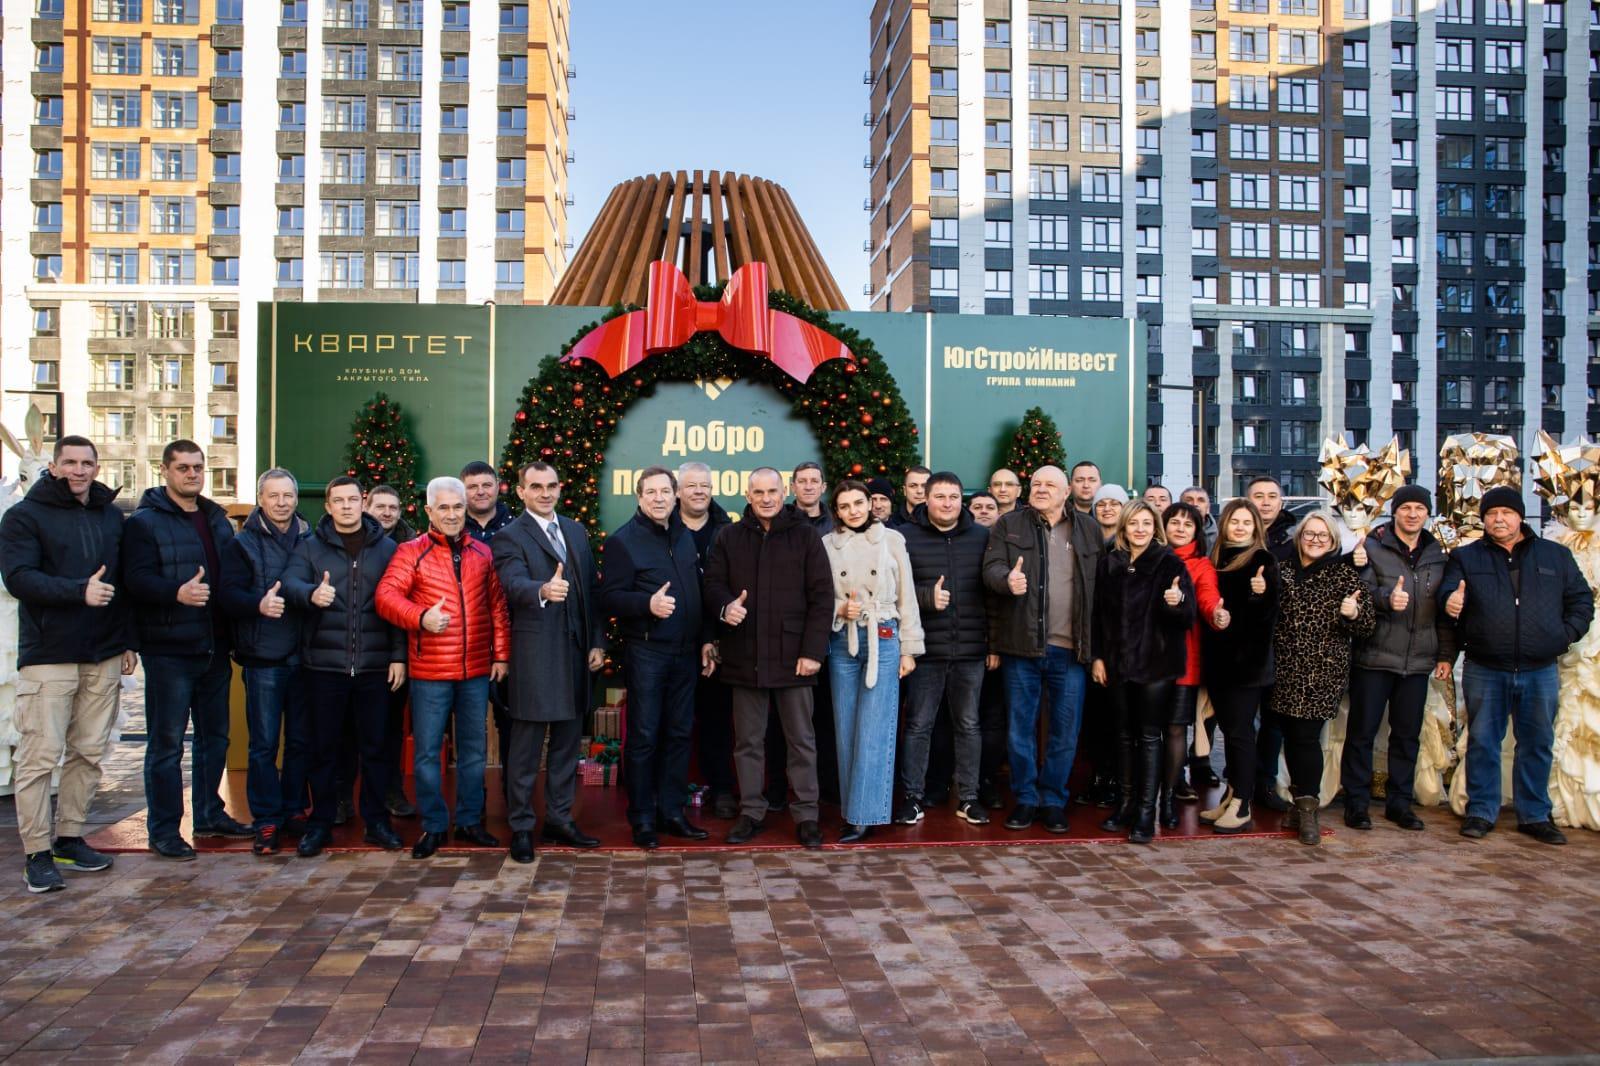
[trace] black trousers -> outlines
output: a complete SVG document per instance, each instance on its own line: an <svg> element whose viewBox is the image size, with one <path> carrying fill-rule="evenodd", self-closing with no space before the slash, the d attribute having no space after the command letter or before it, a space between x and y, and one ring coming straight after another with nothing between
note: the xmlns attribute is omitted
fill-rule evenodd
<svg viewBox="0 0 1600 1066"><path fill-rule="evenodd" d="M1403 675L1385 671L1354 668L1350 680L1350 710L1341 762L1341 781L1347 810L1364 811L1370 803L1373 774L1373 745L1387 709L1390 730L1388 744L1388 780L1386 786L1386 811L1392 816L1410 812L1414 797L1414 778L1429 681L1429 674Z"/></svg>
<svg viewBox="0 0 1600 1066"><path fill-rule="evenodd" d="M1285 738L1280 725L1281 717L1271 713L1271 690L1267 689L1262 700L1259 730L1256 737L1255 761L1256 765L1255 779L1257 786L1263 789L1272 789L1277 778L1280 759L1284 752Z"/></svg>
<svg viewBox="0 0 1600 1066"><path fill-rule="evenodd" d="M508 818L512 831L533 831L538 821L532 804L541 755L548 735L549 745L546 757L545 818L549 825L571 825L583 720L575 719L547 722L510 719L508 758L504 771L508 796Z"/></svg>
<svg viewBox="0 0 1600 1066"><path fill-rule="evenodd" d="M697 683L695 697L695 738L698 769L713 797L738 795L738 790L733 761L733 734L731 694L726 686L715 678L702 678Z"/></svg>
<svg viewBox="0 0 1600 1066"><path fill-rule="evenodd" d="M1121 725L1116 696L1112 690L1090 682L1086 687L1077 758L1079 765L1087 764L1095 779L1113 783L1122 788L1129 783L1123 779L1124 761L1121 745Z"/></svg>
<svg viewBox="0 0 1600 1066"><path fill-rule="evenodd" d="M1116 682L1106 691L1112 705L1115 724L1119 774L1124 792L1124 808L1155 802L1159 776L1162 739L1172 714L1175 680L1154 682Z"/></svg>
<svg viewBox="0 0 1600 1066"><path fill-rule="evenodd" d="M1283 741L1283 754L1289 770L1291 795L1296 798L1307 796L1319 796L1324 766L1322 736L1326 720L1302 718L1268 712L1268 716L1275 719Z"/></svg>
<svg viewBox="0 0 1600 1066"><path fill-rule="evenodd" d="M980 757L980 783L996 782L1005 768L1008 758L1008 734L1009 722L1005 688L1000 669L985 671L979 703Z"/></svg>
<svg viewBox="0 0 1600 1066"><path fill-rule="evenodd" d="M1256 719L1265 689L1261 687L1226 688L1213 686L1209 691L1224 740L1226 781L1236 795L1245 805L1253 801L1257 780L1257 750Z"/></svg>
<svg viewBox="0 0 1600 1066"><path fill-rule="evenodd" d="M359 813L366 825L388 825L385 797L391 775L385 752L390 723L389 696L386 672L374 671L349 674L308 669L303 671L307 710L311 728L311 785L313 808L309 824L326 828L333 824L338 800L338 760L347 725L354 725L360 779Z"/></svg>
<svg viewBox="0 0 1600 1066"><path fill-rule="evenodd" d="M384 759L389 768L390 778L389 792L403 794L404 771L401 765L405 733L404 726L405 709L409 698L409 681L396 691L389 693L388 698L390 719L385 738Z"/></svg>

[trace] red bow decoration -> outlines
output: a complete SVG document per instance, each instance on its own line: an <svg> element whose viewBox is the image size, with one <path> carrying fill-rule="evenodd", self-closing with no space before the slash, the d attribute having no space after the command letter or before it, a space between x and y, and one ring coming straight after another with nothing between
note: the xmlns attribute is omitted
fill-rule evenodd
<svg viewBox="0 0 1600 1066"><path fill-rule="evenodd" d="M849 348L827 332L788 313L769 308L766 263L749 263L732 273L719 302L698 302L685 275L671 262L660 260L650 263L647 308L614 318L586 334L562 361L595 360L613 379L649 357L680 347L698 332L715 331L732 347L764 355L798 381L805 384L816 367L834 359L854 360Z"/></svg>

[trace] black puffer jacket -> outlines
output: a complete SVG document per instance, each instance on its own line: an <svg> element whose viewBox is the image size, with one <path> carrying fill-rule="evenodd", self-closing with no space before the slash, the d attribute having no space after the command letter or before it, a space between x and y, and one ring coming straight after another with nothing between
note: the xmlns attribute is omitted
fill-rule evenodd
<svg viewBox="0 0 1600 1066"><path fill-rule="evenodd" d="M620 636L632 645L650 647L663 652L680 652L697 648L709 638L702 605L700 565L692 534L674 511L664 527L637 510L636 515L605 540L599 594L600 612L617 618ZM675 603L672 615L658 619L650 609L650 600L664 584Z"/></svg>
<svg viewBox="0 0 1600 1066"><path fill-rule="evenodd" d="M1187 635L1196 618L1196 594L1185 563L1164 545L1152 544L1132 562L1126 552L1116 549L1100 558L1093 611L1095 657L1105 663L1109 682L1146 683L1178 679L1185 673L1187 660ZM1183 598L1177 606L1168 606L1164 596L1176 580Z"/></svg>
<svg viewBox="0 0 1600 1066"><path fill-rule="evenodd" d="M912 521L897 528L905 540L911 565L926 649L920 661L981 659L987 654L988 630L987 596L982 577L983 559L988 542L989 529L978 524L964 507L954 528L946 532L937 529L927 515L926 508L919 506ZM934 590L941 576L951 600L942 611L934 606Z"/></svg>
<svg viewBox="0 0 1600 1066"><path fill-rule="evenodd" d="M1050 531L1040 513L1022 504L1001 518L990 530L984 565L984 584L990 595L990 649L997 654L1036 658L1046 655L1049 622L1047 541ZM1097 522L1067 506L1062 520L1071 524L1074 570L1074 601L1071 624L1077 661L1087 664L1094 658L1091 615L1099 560L1106 548ZM1028 582L1025 594L1017 597L1009 589L1008 574L1020 557Z"/></svg>
<svg viewBox="0 0 1600 1066"><path fill-rule="evenodd" d="M347 673L386 671L389 664L406 662L406 635L382 619L376 609L376 589L397 547L373 517L362 516L367 540L356 560L349 559L331 516L324 515L313 534L303 538L284 577L283 594L289 605L305 612L301 640L301 666L310 670ZM321 582L325 571L337 592L333 604L326 608L314 608L309 597Z"/></svg>
<svg viewBox="0 0 1600 1066"><path fill-rule="evenodd" d="M295 661L299 651L302 612L287 606L281 618L269 618L260 614L260 602L269 588L285 576L300 540L310 532L310 526L297 514L293 515L289 532L280 534L257 508L245 520L238 535L223 550L223 575L216 592L222 609L233 621L233 655L242 666L266 667Z"/></svg>
<svg viewBox="0 0 1600 1066"><path fill-rule="evenodd" d="M222 575L206 572L205 581L212 587L213 597L204 607L190 607L177 602L177 591L207 565L207 557L187 511L180 508L161 485L147 490L125 528L123 551L124 582L137 603L136 611L141 651L150 655L204 655L225 649L215 647L219 633L225 637L227 630L214 624L221 609L214 593ZM235 534L223 508L204 496L197 497L198 510L204 515L220 559Z"/></svg>
<svg viewBox="0 0 1600 1066"><path fill-rule="evenodd" d="M1452 551L1437 596L1438 609L1444 613L1446 602L1463 580L1467 582L1464 607L1454 626L1462 649L1470 661L1489 668L1504 671L1537 669L1549 665L1587 632L1595 611L1594 595L1569 549L1559 543L1538 536L1524 523L1522 541L1509 553L1485 537Z"/></svg>
<svg viewBox="0 0 1600 1066"><path fill-rule="evenodd" d="M1267 547L1278 561L1283 562L1294 561L1297 557L1297 550L1292 536L1299 521L1285 508L1277 516L1268 528L1266 534Z"/></svg>
<svg viewBox="0 0 1600 1066"><path fill-rule="evenodd" d="M1357 646L1355 663L1360 668L1406 675L1430 673L1438 662L1454 662L1456 651L1454 630L1437 607L1436 594L1443 577L1447 557L1438 542L1427 530L1420 530L1416 558L1396 534L1392 524L1384 524L1369 534L1365 542L1368 563L1358 571L1374 600L1378 619L1373 634ZM1401 577L1410 599L1405 611L1396 613L1391 606L1391 598Z"/></svg>
<svg viewBox="0 0 1600 1066"><path fill-rule="evenodd" d="M98 482L91 483L87 504L78 502L65 479L43 477L31 487L26 497L8 510L0 524L0 572L9 591L19 602L19 666L99 663L135 646L131 598L121 588L107 607L91 608L83 600L88 579L103 565L107 569L101 579L115 586L122 586L120 551L125 519L113 503L118 492Z"/></svg>
<svg viewBox="0 0 1600 1066"><path fill-rule="evenodd" d="M1217 631L1207 625L1202 628L1202 654L1203 674L1208 688L1227 689L1271 686L1276 676L1272 637L1278 615L1281 591L1277 559L1268 549L1257 550L1243 567L1224 569L1244 549L1223 547L1217 557L1217 582L1222 604L1231 616L1228 629ZM1251 591L1251 582L1259 569L1266 583L1266 592L1258 596Z"/></svg>

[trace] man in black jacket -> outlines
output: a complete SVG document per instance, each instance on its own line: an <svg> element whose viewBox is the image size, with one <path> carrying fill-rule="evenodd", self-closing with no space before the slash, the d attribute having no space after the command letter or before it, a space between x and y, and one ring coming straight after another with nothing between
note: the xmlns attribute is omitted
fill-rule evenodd
<svg viewBox="0 0 1600 1066"><path fill-rule="evenodd" d="M917 511L913 521L900 527L912 567L914 585L924 631L925 651L908 681L907 714L900 761L902 801L894 819L897 824L915 824L922 818L930 739L941 701L947 700L953 726L958 817L976 826L989 823L989 815L978 799L980 747L979 696L984 678L987 649L987 612L982 570L990 530L977 524L962 505L962 485L955 473L939 472L929 478L925 505Z"/></svg>
<svg viewBox="0 0 1600 1066"><path fill-rule="evenodd" d="M832 531L834 523L824 499L827 486L821 464L814 460L807 460L798 464L792 471L791 482L795 507L802 512L820 536Z"/></svg>
<svg viewBox="0 0 1600 1066"><path fill-rule="evenodd" d="M217 586L221 608L233 621L233 654L243 673L249 746L247 797L254 820L254 852L259 855L275 854L279 848L279 832L286 820L302 815L306 808L309 732L299 674L300 611L289 608L282 594L282 580L301 538L309 532L309 525L297 513L298 483L289 471L274 467L257 478L255 510L245 520L238 535L224 547L222 577ZM281 772L277 761L281 742L283 753Z"/></svg>
<svg viewBox="0 0 1600 1066"><path fill-rule="evenodd" d="M1492 830L1501 806L1501 747L1509 719L1514 728L1513 799L1519 830L1546 844L1565 844L1565 837L1551 822L1550 780L1554 722L1558 709L1557 658L1587 633L1595 612L1594 595L1567 546L1538 537L1524 521L1524 503L1517 489L1498 485L1484 493L1479 506L1486 536L1451 552L1437 596L1438 604L1455 623L1457 636L1465 657L1461 680L1468 711L1467 808L1460 835L1479 840Z"/></svg>
<svg viewBox="0 0 1600 1066"><path fill-rule="evenodd" d="M1442 579L1446 561L1444 550L1425 527L1431 510L1431 496L1422 485L1400 486L1390 502L1391 522L1374 530L1351 555L1378 610L1374 634L1357 645L1349 685L1350 711L1341 759L1341 783L1345 792L1345 825L1362 831L1373 828L1368 808L1371 798L1374 740L1387 710L1389 729L1385 818L1406 830L1421 831L1426 825L1412 810L1414 776L1430 676L1448 678L1455 656L1454 630L1437 617L1434 595Z"/></svg>
<svg viewBox="0 0 1600 1066"><path fill-rule="evenodd" d="M703 674L697 680L695 699L695 749L699 771L706 779L713 814L719 818L732 819L738 815L738 790L733 761L733 732L731 698L728 688L715 673L708 677ZM718 534L732 520L713 496L710 467L701 462L686 462L678 468L678 517L694 540L702 581L711 546Z"/></svg>
<svg viewBox="0 0 1600 1066"><path fill-rule="evenodd" d="M990 531L984 562L984 582L991 596L990 648L1000 656L1007 691L1011 780L1017 804L1005 823L1008 829L1026 830L1041 816L1048 832L1067 833L1067 779L1075 755L1086 683L1086 666L1093 658L1090 620L1097 566L1104 547L1097 522L1067 506L1067 476L1056 466L1044 466L1031 475L1028 505L1002 516ZM1036 739L1041 693L1048 699L1049 735L1042 773L1038 765Z"/></svg>
<svg viewBox="0 0 1600 1066"><path fill-rule="evenodd" d="M376 606L377 586L397 548L374 518L363 513L360 483L350 476L332 478L325 490L325 513L314 533L303 538L282 581L282 594L287 603L304 613L300 654L307 712L311 722L311 794L314 807L296 851L301 857L317 856L330 841L337 807L337 758L348 720L355 719L360 768L359 810L365 826L364 841L390 851L403 845L391 826L385 804L389 770L384 743L389 726L388 693L398 690L406 678L406 635L380 618Z"/></svg>
<svg viewBox="0 0 1600 1066"><path fill-rule="evenodd" d="M66 436L56 441L48 477L37 479L23 500L11 506L0 522L0 575L20 606L16 722L20 737L14 771L17 818L25 854L25 881L30 892L41 893L65 888L60 869L88 872L109 869L113 860L88 847L81 834L100 776L100 766L116 717L119 676L135 669L132 620L126 597L118 597L123 517L114 504L117 493L95 479L98 468L97 449L86 437ZM56 830L52 834L50 804L51 776L61 765Z"/></svg>
<svg viewBox="0 0 1600 1066"><path fill-rule="evenodd" d="M635 844L649 851L659 846L658 832L683 839L704 840L708 833L685 818L696 677L713 672L712 647L704 632L700 569L694 539L676 514L677 478L664 467L654 466L643 470L634 484L638 505L635 516L606 540L599 593L602 612L616 618L625 644L624 679L628 697L628 728L623 751L624 778L629 794L628 816Z"/></svg>
<svg viewBox="0 0 1600 1066"><path fill-rule="evenodd" d="M147 741L144 764L149 846L160 857L180 861L193 860L194 850L181 836L183 736L192 717L194 729L191 799L194 836L254 837L253 830L228 816L220 793L229 741L229 690L231 679L228 623L221 610L211 603L211 583L221 578L221 553L234 534L224 509L201 494L205 475L205 457L198 443L180 439L165 446L160 468L165 484L145 491L124 533L123 581L136 606L140 647L145 659Z"/></svg>
<svg viewBox="0 0 1600 1066"><path fill-rule="evenodd" d="M927 484L932 474L928 466L916 465L905 469L902 485L902 502L896 507L886 523L887 527L897 529L914 521L914 511L925 502Z"/></svg>
<svg viewBox="0 0 1600 1066"><path fill-rule="evenodd" d="M1285 508L1282 487L1275 477L1263 475L1250 480L1246 488L1246 496L1257 509L1265 528L1266 548L1281 562L1289 562L1298 556L1293 534L1296 524L1295 516ZM1276 787L1283 746L1283 735L1274 716L1263 713L1257 736L1256 804L1270 810L1285 812L1290 809L1289 803L1278 794ZM1269 691L1263 712L1271 706Z"/></svg>

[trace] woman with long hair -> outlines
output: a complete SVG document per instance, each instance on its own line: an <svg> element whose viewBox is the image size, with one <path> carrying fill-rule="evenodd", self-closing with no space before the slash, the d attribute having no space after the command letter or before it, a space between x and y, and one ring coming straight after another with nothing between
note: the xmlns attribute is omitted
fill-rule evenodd
<svg viewBox="0 0 1600 1066"><path fill-rule="evenodd" d="M1112 692L1124 789L1122 805L1100 828L1109 832L1127 831L1129 843L1149 843L1154 836L1164 728L1171 713L1175 683L1186 669L1186 636L1195 619L1195 593L1185 564L1166 547L1158 513L1142 499L1125 507L1114 540L1113 550L1102 557L1094 594L1092 679Z"/></svg>
<svg viewBox="0 0 1600 1066"><path fill-rule="evenodd" d="M1278 612L1280 587L1277 561L1265 544L1266 526L1252 502L1238 497L1224 506L1218 524L1218 537L1211 553L1219 598L1202 636L1202 673L1223 734L1226 756L1226 785L1219 804L1200 813L1200 821L1211 824L1216 833L1235 834L1254 829L1250 805L1255 792L1256 744L1256 715L1275 676L1272 635Z"/></svg>
<svg viewBox="0 0 1600 1066"><path fill-rule="evenodd" d="M1336 715L1348 685L1352 642L1369 636L1376 626L1375 604L1350 562L1341 554L1338 528L1332 515L1319 510L1302 518L1294 534L1295 557L1282 565L1282 602L1272 641L1278 668L1269 713L1282 732L1294 806L1285 826L1298 828L1300 842L1311 846L1320 842L1319 812L1323 765L1322 735L1325 723Z"/></svg>
<svg viewBox="0 0 1600 1066"><path fill-rule="evenodd" d="M910 673L925 647L910 563L902 535L875 518L866 483L848 478L835 485L830 499L835 528L823 538L835 584L833 629L827 666L834 709L841 803L845 824L839 842L845 844L863 841L874 827L891 821L900 679Z"/></svg>
<svg viewBox="0 0 1600 1066"><path fill-rule="evenodd" d="M1168 547L1185 565L1196 592L1197 618L1186 634L1186 666L1183 675L1177 680L1166 726L1162 789L1159 804L1159 819L1163 828L1174 829L1179 824L1173 800L1198 798L1183 778L1188 752L1188 727L1203 728L1196 721L1199 688L1202 677L1201 632L1207 626L1215 623L1219 598L1215 568L1207 555L1202 514L1191 504L1179 502L1167 507L1162 516Z"/></svg>

